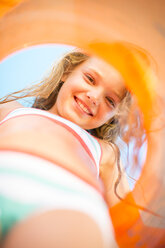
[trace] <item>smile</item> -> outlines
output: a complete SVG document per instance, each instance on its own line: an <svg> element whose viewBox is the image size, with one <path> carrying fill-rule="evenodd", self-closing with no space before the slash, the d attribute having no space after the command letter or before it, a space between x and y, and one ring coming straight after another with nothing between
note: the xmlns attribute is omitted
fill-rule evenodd
<svg viewBox="0 0 165 248"><path fill-rule="evenodd" d="M93 114L89 108L79 99L76 97L74 97L74 98L80 109L84 112L85 112L85 114L92 116L93 116Z"/></svg>

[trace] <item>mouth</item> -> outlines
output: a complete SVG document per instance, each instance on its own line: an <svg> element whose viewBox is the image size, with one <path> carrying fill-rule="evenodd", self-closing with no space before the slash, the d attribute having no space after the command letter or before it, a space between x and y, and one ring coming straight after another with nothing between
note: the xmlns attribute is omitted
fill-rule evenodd
<svg viewBox="0 0 165 248"><path fill-rule="evenodd" d="M74 98L78 106L81 110L82 112L90 116L93 116L93 114L89 107L81 100L75 96L74 97Z"/></svg>

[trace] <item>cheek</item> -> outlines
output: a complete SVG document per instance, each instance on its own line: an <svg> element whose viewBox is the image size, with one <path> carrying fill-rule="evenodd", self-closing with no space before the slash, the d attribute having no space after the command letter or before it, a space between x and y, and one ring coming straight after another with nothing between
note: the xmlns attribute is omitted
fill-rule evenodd
<svg viewBox="0 0 165 248"><path fill-rule="evenodd" d="M68 85L64 83L64 84L61 88L58 94L57 101L61 102L65 100L68 95L70 94L70 90L68 89L71 87L66 86Z"/></svg>
<svg viewBox="0 0 165 248"><path fill-rule="evenodd" d="M64 84L59 93L60 93L60 95L64 98L71 97L69 96L73 95L76 90L77 85L76 84L75 82L68 82L64 83Z"/></svg>
<svg viewBox="0 0 165 248"><path fill-rule="evenodd" d="M116 111L114 110L107 110L109 111L102 112L102 118L103 124L107 122L115 115Z"/></svg>
<svg viewBox="0 0 165 248"><path fill-rule="evenodd" d="M114 112L114 109L112 109L108 106L107 105L106 103L105 103L100 110L100 111L103 116L103 118L107 119L111 118L114 114L115 110Z"/></svg>

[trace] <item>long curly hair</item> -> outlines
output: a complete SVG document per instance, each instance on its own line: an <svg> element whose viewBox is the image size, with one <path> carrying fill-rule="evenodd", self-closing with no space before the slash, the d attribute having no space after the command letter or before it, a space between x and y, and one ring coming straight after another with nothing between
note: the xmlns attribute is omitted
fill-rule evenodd
<svg viewBox="0 0 165 248"><path fill-rule="evenodd" d="M32 86L8 95L3 99L0 100L0 104L1 104L20 99L30 97L36 97L32 107L44 110L48 110L52 108L56 101L59 92L64 82L63 78L68 76L76 67L86 61L90 57L86 53L78 51L74 51L65 55L53 68L49 76L43 80L39 83ZM106 123L100 127L92 130L87 130L93 135L101 139L105 140L109 143L114 143L117 137L119 136L120 132L119 115L130 105L131 99L131 94L127 90L123 99L120 104L120 111L110 120Z"/></svg>
<svg viewBox="0 0 165 248"><path fill-rule="evenodd" d="M142 121L143 117L137 107L136 101L127 88L125 94L119 105L117 113L107 122L101 126L97 128L87 131L98 138L103 140L108 143L112 146L115 152L119 175L115 185L115 193L120 197L117 193L117 186L121 178L121 172L119 159L120 157L120 152L116 143L118 136L123 140L125 144L129 145L130 141L134 140L134 150L133 161L130 162L135 165L139 163L139 151L141 147L145 140L145 131ZM35 84L30 87L13 93L6 96L0 100L0 104L1 104L28 97L35 97L35 101L33 102L32 107L44 110L48 110L52 108L56 101L59 92L61 87L65 83L63 79L73 72L75 68L84 62L88 60L90 56L86 53L80 50L70 52L60 59L60 60L53 68L50 74L39 83ZM140 50L134 46L130 46L126 43L126 49L132 54L138 55L142 61L145 61L144 66L144 70L150 67L150 58L145 51ZM130 66L131 61L125 61L125 66L127 67L127 62ZM136 68L138 72L138 69L135 65L134 71L136 76ZM121 43L122 46L125 46L125 43ZM127 68L128 73L129 73L129 68Z"/></svg>

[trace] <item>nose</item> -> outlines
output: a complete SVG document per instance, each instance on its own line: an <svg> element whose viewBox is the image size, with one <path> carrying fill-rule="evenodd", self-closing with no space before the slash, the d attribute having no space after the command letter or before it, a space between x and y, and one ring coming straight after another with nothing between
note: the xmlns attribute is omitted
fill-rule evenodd
<svg viewBox="0 0 165 248"><path fill-rule="evenodd" d="M90 100L92 104L97 106L98 105L100 101L100 97L99 94L98 94L94 91L90 91L89 93L88 91L86 95L89 100L89 102Z"/></svg>

